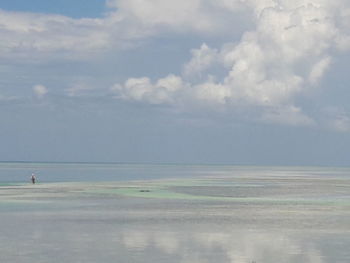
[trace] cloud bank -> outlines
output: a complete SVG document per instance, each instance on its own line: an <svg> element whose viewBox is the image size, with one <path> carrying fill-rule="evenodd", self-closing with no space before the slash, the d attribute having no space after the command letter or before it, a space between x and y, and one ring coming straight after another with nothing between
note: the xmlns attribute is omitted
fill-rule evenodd
<svg viewBox="0 0 350 263"><path fill-rule="evenodd" d="M244 33L239 43L231 42L225 43L219 48L211 48L204 43L200 48L192 50L192 57L189 62L185 64L182 76L176 76L172 75L152 84L148 78L128 79L124 85L117 85L112 89L119 94L120 98L158 104L169 104L183 103L180 98L186 98L186 102L193 103L224 105L229 108L246 107L260 110L258 119L265 122L271 122L295 125L314 125L314 120L305 114L301 106L296 103L296 98L306 92L316 88L331 65L334 54L345 51L349 49L349 25L345 22L349 20L349 4L343 1L317 0L307 0L291 1L285 0L265 1L249 0L247 1L232 1L230 8L232 15L242 9L250 10L255 22L255 29ZM177 82L168 82L164 89L159 85L159 81L166 81L169 77ZM225 76L217 76L214 69L221 66L221 72L226 72ZM170 21L163 21L160 17L151 23L159 23L170 24ZM197 5L204 4L214 4L210 1L194 1ZM224 1L219 1L222 6L227 6L228 2ZM156 12L152 5L148 11ZM140 13L140 19L147 19ZM192 5L191 10L197 10ZM210 27L203 27L209 31Z"/></svg>
<svg viewBox="0 0 350 263"><path fill-rule="evenodd" d="M0 32L2 39L0 46L0 58L11 58L45 60L53 56L75 59L90 57L96 54L121 51L141 45L144 40L163 34L171 34L184 37L193 34L197 36L224 39L221 44L212 47L205 43L189 51L191 58L182 65L182 74L171 73L159 79L153 79L149 76L127 78L124 83L117 83L111 88L112 96L120 100L133 101L149 104L166 105L176 108L190 110L196 107L204 107L225 109L229 112L238 111L248 116L252 116L255 121L293 125L313 125L317 122L297 100L306 93L311 92L322 86L322 80L331 67L336 56L350 49L350 5L348 1L342 0L184 0L177 1L166 0L109 0L105 3L109 8L102 18L89 18L75 19L60 15L0 11ZM237 42L233 37L241 14L251 22L252 27L244 28L245 31ZM64 90L68 96L73 97L90 90L83 87L72 87ZM348 115L344 113L333 126L340 130L347 130ZM44 97L47 90L37 88L33 88L38 97Z"/></svg>

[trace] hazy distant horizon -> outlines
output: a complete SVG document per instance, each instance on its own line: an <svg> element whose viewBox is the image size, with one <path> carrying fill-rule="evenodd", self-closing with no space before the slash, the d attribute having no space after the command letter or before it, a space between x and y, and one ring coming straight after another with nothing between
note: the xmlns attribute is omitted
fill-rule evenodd
<svg viewBox="0 0 350 263"><path fill-rule="evenodd" d="M169 163L163 162L115 162L93 161L17 161L19 160L12 161L0 160L0 164L49 164L90 164L123 165L138 165L143 166L141 165L150 166L154 165L163 166L215 166L244 168L245 167L250 168L248 167L265 168L318 168L316 167L323 168L343 168L345 169L350 168L350 164L349 166L317 165L285 165L263 164L246 164L224 163L187 163L167 162Z"/></svg>

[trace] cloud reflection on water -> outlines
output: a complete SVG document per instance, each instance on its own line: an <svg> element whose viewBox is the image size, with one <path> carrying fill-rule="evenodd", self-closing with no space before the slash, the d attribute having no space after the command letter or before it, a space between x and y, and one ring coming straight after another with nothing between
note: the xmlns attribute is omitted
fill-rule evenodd
<svg viewBox="0 0 350 263"><path fill-rule="evenodd" d="M291 235L274 232L236 230L229 232L209 232L185 231L181 232L155 231L147 230L143 231L133 230L123 232L121 241L128 250L147 253L151 250L158 253L163 253L173 257L178 257L182 263L208 262L208 256L215 257L222 259L225 258L225 261L219 260L219 262L241 263L254 262L298 262L321 263L325 262L321 253L312 243ZM147 256L140 252L140 256Z"/></svg>

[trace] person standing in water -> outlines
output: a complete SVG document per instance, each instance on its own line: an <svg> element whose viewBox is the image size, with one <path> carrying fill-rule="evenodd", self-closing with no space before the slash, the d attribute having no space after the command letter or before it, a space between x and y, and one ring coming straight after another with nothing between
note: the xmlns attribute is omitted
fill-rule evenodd
<svg viewBox="0 0 350 263"><path fill-rule="evenodd" d="M37 183L36 182L36 178L34 173L32 173L31 178L32 185L33 184Z"/></svg>

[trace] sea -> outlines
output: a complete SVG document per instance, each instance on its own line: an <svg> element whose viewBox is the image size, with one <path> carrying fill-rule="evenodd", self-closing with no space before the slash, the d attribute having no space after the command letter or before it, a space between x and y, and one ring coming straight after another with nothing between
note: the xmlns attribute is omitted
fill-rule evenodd
<svg viewBox="0 0 350 263"><path fill-rule="evenodd" d="M2 162L0 166L0 262L32 263L89 262L152 263L156 262L183 263L290 263L346 263L350 262L350 167L286 167L210 165L151 164L83 163L46 163ZM37 176L36 185L29 182L32 172Z"/></svg>

